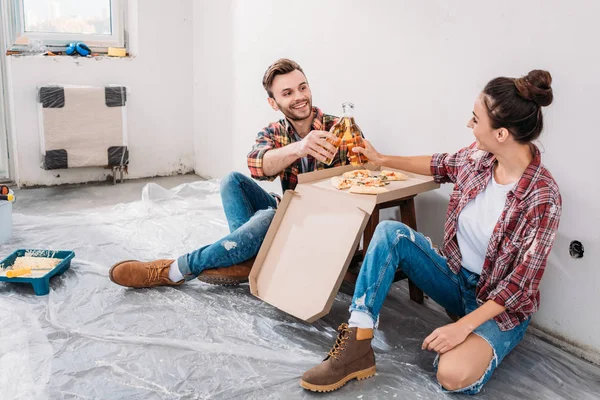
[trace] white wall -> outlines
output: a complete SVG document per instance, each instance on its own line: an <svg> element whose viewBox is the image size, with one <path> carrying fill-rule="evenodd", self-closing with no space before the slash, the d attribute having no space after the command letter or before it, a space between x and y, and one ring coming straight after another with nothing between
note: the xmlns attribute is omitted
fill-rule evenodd
<svg viewBox="0 0 600 400"><path fill-rule="evenodd" d="M339 113L341 102L349 100L355 102L357 122L380 151L402 155L429 154L436 151L454 151L472 142L472 134L465 126L471 112L474 99L488 80L500 75L519 76L534 68L548 69L554 76L555 103L546 111L546 129L542 137L543 160L558 181L563 196L564 210L559 234L542 286L542 308L535 318L535 323L580 345L600 350L600 319L591 311L600 301L600 270L597 263L600 240L597 228L600 224L599 187L593 183L599 142L595 118L600 81L600 50L596 43L600 30L596 19L600 12L600 3L593 1L564 2L559 0L485 2L469 1L328 1L283 2L273 0L249 1L235 0L232 13L233 39L227 35L217 54L224 59L223 73L211 78L226 83L232 72L226 62L233 58L233 81L223 87L232 94L224 112L231 115L230 126L233 136L233 163L235 170L246 171L245 156L253 142L255 133L268 122L281 118L267 106L261 80L265 68L278 57L291 57L302 65L311 83L315 104L330 113ZM419 228L440 243L449 186L435 192L418 197L417 208ZM195 164L200 168L206 163L218 164L231 145L226 131L217 131L225 140L223 146L214 145L204 162ZM586 249L585 258L573 261L568 255L568 243L574 239L582 240ZM210 171L225 173L228 169L222 165ZM215 124L209 131L197 133L214 136ZM233 55L227 51L231 39ZM228 97L221 92L220 101ZM223 17L222 9L216 15Z"/></svg>
<svg viewBox="0 0 600 400"><path fill-rule="evenodd" d="M232 0L220 0L218 1L195 1L193 9L194 23L194 87L193 91L194 101L194 133L195 169L199 175L207 177L220 177L230 171L233 161L232 151L233 127L234 82L232 53L233 41Z"/></svg>
<svg viewBox="0 0 600 400"><path fill-rule="evenodd" d="M106 179L106 175L111 174L109 170L93 168L47 171L40 168L40 150L36 96L36 87L45 84L95 85L120 84L129 87L128 102L128 135L130 154L129 178L186 173L194 169L193 134L193 37L192 0L169 2L140 0L130 27L135 38L136 57L127 59L52 57L9 57L10 79L14 130L13 134L17 155L18 184L26 186L72 183Z"/></svg>
<svg viewBox="0 0 600 400"><path fill-rule="evenodd" d="M114 83L127 85L131 90L128 104L129 142L131 153L130 177L161 175L195 170L200 176L219 177L234 169L247 172L245 157L258 131L268 122L281 118L268 105L261 81L265 68L278 57L291 57L303 66L312 86L315 104L330 113L339 113L341 101L355 102L357 120L379 151L404 155L456 150L473 140L465 126L475 97L489 79L501 75L518 76L534 68L547 68L554 76L555 103L546 111L546 130L542 137L543 160L560 184L565 206L559 234L542 286L542 307L534 323L582 346L600 351L600 337L594 334L600 327L600 319L588 311L600 302L600 271L595 264L600 249L598 187L594 182L595 151L600 145L594 122L600 79L600 51L596 41L600 34L596 18L600 11L600 2L550 0L497 2L380 0L373 2L336 0L292 2L269 0L241 0L165 2L142 0L137 10L137 57L130 59L92 59L9 57L15 144L18 158L18 181L25 185L59 184L103 179L107 172L99 169L48 171L40 170L35 88L48 83L105 85ZM449 186L418 197L417 206L419 228L440 243ZM567 245L573 238L583 241L586 252L582 260L569 259Z"/></svg>

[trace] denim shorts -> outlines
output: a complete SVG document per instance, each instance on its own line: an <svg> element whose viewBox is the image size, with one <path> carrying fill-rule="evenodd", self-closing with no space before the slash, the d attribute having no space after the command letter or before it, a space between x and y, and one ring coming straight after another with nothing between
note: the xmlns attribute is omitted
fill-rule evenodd
<svg viewBox="0 0 600 400"><path fill-rule="evenodd" d="M493 356L488 367L482 377L476 382L465 388L453 391L449 391L441 387L442 391L449 393L478 394L500 363L516 346L523 338L527 328L530 322L530 318L528 318L513 329L506 331L502 331L497 324L494 319L488 320L472 332L485 340L491 347L493 351ZM461 271L458 275L460 287L463 293L462 300L464 307L464 316L478 308L475 291L479 276L461 267ZM436 372L439 361L439 353L434 360L434 368Z"/></svg>

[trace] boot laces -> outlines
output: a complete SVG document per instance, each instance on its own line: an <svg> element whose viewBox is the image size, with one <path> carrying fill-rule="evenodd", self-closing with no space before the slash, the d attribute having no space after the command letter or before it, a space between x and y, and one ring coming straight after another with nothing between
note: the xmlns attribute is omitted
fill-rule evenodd
<svg viewBox="0 0 600 400"><path fill-rule="evenodd" d="M151 265L148 269L148 279L151 283L160 279L160 273L162 269L160 265Z"/></svg>
<svg viewBox="0 0 600 400"><path fill-rule="evenodd" d="M338 327L338 336L335 344L329 353L329 356L337 360L340 355L340 353L346 349L344 346L350 337L351 331L346 322Z"/></svg>

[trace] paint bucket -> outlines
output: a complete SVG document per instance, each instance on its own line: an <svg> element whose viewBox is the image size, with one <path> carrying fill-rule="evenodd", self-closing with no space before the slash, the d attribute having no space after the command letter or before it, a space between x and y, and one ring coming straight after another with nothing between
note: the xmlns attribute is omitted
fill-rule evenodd
<svg viewBox="0 0 600 400"><path fill-rule="evenodd" d="M10 240L12 233L12 201L0 200L0 245ZM12 194L12 190L10 193Z"/></svg>

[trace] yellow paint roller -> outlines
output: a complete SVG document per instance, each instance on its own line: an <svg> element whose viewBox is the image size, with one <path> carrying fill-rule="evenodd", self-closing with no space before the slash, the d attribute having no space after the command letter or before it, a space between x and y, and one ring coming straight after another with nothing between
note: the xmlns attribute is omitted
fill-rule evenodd
<svg viewBox="0 0 600 400"><path fill-rule="evenodd" d="M56 267L46 268L37 268L26 267L22 268L19 268L6 271L6 277L8 278L12 278L21 276L31 274L36 271L42 271L46 272L51 270L55 268Z"/></svg>
<svg viewBox="0 0 600 400"><path fill-rule="evenodd" d="M18 276L26 275L31 273L31 268L21 268L19 269L6 271L6 277L9 278L20 277Z"/></svg>

